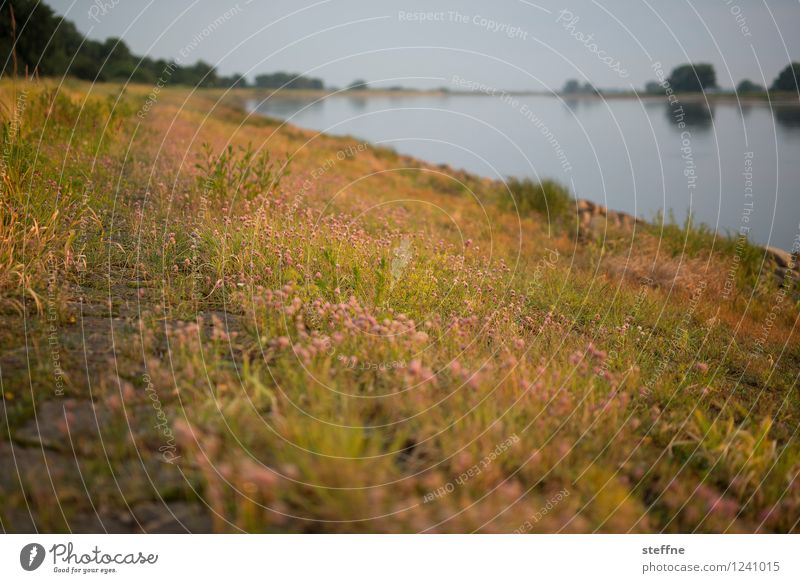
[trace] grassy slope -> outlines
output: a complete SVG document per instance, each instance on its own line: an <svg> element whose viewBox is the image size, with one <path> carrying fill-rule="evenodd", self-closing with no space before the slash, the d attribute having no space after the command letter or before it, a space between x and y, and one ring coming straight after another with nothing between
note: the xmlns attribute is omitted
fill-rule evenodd
<svg viewBox="0 0 800 583"><path fill-rule="evenodd" d="M0 428L0 519L5 530L177 530L338 531L797 531L800 516L797 306L791 290L781 290L761 252L747 246L735 274L735 292L723 293L736 246L704 232L640 225L635 235L610 229L603 239L578 237L575 219L514 213L500 184L424 164L386 151L247 116L235 106L244 95L165 89L142 121L136 115L150 88L104 86L2 85L4 128L0 292L0 368L4 409Z"/></svg>

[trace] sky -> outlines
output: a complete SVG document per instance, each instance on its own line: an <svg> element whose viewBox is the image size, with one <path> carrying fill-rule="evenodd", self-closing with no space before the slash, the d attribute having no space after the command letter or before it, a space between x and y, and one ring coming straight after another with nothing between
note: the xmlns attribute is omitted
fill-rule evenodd
<svg viewBox="0 0 800 583"><path fill-rule="evenodd" d="M731 88L745 77L767 86L791 60L800 60L800 3L796 0L573 0L569 2L514 0L400 0L47 0L56 12L73 21L82 32L95 39L122 37L135 53L192 63L200 59L216 65L221 74L244 73L250 80L257 74L284 70L321 78L330 86L344 86L359 77L376 86L400 85L427 88L463 84L507 90L559 90L570 77L604 88L637 89L653 78L658 64L665 72L684 62L707 62L714 65L720 87Z"/></svg>

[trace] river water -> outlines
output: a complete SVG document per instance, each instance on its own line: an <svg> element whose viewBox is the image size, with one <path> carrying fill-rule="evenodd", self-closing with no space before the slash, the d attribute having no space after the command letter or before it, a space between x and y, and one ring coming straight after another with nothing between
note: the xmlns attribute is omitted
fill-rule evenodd
<svg viewBox="0 0 800 583"><path fill-rule="evenodd" d="M277 97L251 104L255 112L285 120L301 127L337 135L351 135L433 163L443 163L493 178L518 177L552 178L569 185L575 195L648 219L671 210L679 221L688 213L720 232L737 232L747 228L752 241L789 249L798 233L800 218L800 107L787 106L771 108L766 104L741 105L735 102L681 104L682 111L660 99L569 99L540 95L401 94L369 96L343 94L319 100Z"/></svg>

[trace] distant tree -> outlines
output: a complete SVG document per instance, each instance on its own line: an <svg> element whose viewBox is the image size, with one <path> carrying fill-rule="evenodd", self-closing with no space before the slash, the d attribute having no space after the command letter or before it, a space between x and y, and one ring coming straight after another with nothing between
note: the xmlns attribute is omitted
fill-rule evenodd
<svg viewBox="0 0 800 583"><path fill-rule="evenodd" d="M575 94L598 95L600 91L590 83L587 82L582 85L578 80L570 79L565 84L562 90L562 94L574 95Z"/></svg>
<svg viewBox="0 0 800 583"><path fill-rule="evenodd" d="M793 62L784 69L774 81L771 87L771 91L787 91L798 92L798 79L800 79L800 63Z"/></svg>
<svg viewBox="0 0 800 583"><path fill-rule="evenodd" d="M755 83L748 79L744 79L738 84L736 88L736 92L740 94L753 93L761 93L765 91L764 87L760 85Z"/></svg>
<svg viewBox="0 0 800 583"><path fill-rule="evenodd" d="M57 74L65 70L69 62L69 53L75 51L82 37L72 23L60 30L58 25L61 21L50 7L35 0L15 0L0 4L0 58L8 68L2 74L13 74L13 65L17 65L17 73L22 74L27 70L30 75L36 72L42 75L50 75Z"/></svg>
<svg viewBox="0 0 800 583"><path fill-rule="evenodd" d="M351 91L356 90L364 90L368 89L368 84L365 80L361 79L357 79L348 85L347 89Z"/></svg>
<svg viewBox="0 0 800 583"><path fill-rule="evenodd" d="M305 77L299 74L283 72L277 72L269 74L262 74L255 77L255 87L278 89L278 88L297 89L305 89L320 90L325 88L322 79Z"/></svg>
<svg viewBox="0 0 800 583"><path fill-rule="evenodd" d="M575 94L581 92L581 86L579 81L575 79L569 79L565 84L562 90L562 93L567 94Z"/></svg>
<svg viewBox="0 0 800 583"><path fill-rule="evenodd" d="M270 88L275 89L283 87L289 84L292 79L292 75L282 72L276 72L278 73L266 74L260 74L255 77L255 86L261 88Z"/></svg>
<svg viewBox="0 0 800 583"><path fill-rule="evenodd" d="M675 68L670 75L668 80L674 91L681 92L700 92L717 87L715 70L711 64L685 64Z"/></svg>
<svg viewBox="0 0 800 583"><path fill-rule="evenodd" d="M240 73L235 73L231 75L226 77L219 77L217 82L219 87L230 88L238 88L247 87L248 85L247 79Z"/></svg>
<svg viewBox="0 0 800 583"><path fill-rule="evenodd" d="M202 61L199 61L191 66L178 68L172 75L172 79L174 83L199 87L213 87L218 85L218 79L215 68L211 65Z"/></svg>
<svg viewBox="0 0 800 583"><path fill-rule="evenodd" d="M645 94L659 94L663 92L663 88L658 82L654 81L648 81L645 86Z"/></svg>
<svg viewBox="0 0 800 583"><path fill-rule="evenodd" d="M100 47L100 55L101 62L97 64L102 66L103 75L105 79L121 80L127 80L137 68L137 63L139 59L134 57L126 43L118 38L111 37L105 40ZM149 81L149 75L143 75L145 78L141 81Z"/></svg>
<svg viewBox="0 0 800 583"><path fill-rule="evenodd" d="M7 64L1 75L13 74L15 66L17 74L25 74L57 77L71 76L92 81L130 81L151 84L162 78L170 83L205 86L217 86L220 81L213 66L202 62L187 66L135 55L124 42L117 38L109 38L104 41L98 41L85 38L73 23L60 17L46 4L38 0L13 0L0 2L0 62ZM164 74L169 67L169 75Z"/></svg>
<svg viewBox="0 0 800 583"><path fill-rule="evenodd" d="M308 79L309 87L307 88L311 89L320 90L324 89L324 84L322 80L320 79L314 78L310 78L312 79Z"/></svg>

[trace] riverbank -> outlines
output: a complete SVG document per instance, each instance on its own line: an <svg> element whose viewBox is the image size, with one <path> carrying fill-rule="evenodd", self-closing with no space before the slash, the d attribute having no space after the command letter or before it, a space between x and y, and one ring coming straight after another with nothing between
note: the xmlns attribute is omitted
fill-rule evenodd
<svg viewBox="0 0 800 583"><path fill-rule="evenodd" d="M4 116L2 261L0 351L4 414L0 421L0 464L18 470L0 476L0 518L6 532L90 532L419 532L570 532L794 532L798 530L800 462L796 283L777 279L775 263L759 248L680 225L620 224L592 210L593 228L584 231L578 207L558 215L513 205L503 183L418 160L350 138L331 137L247 112L220 92L131 86L72 84L59 91L50 83L0 87Z"/></svg>
<svg viewBox="0 0 800 583"><path fill-rule="evenodd" d="M575 195L652 221L671 213L681 218L691 213L695 221L710 225L721 233L747 232L751 241L791 250L799 228L794 217L800 215L800 202L793 195L792 186L800 177L800 172L791 161L800 144L796 128L800 107L741 106L729 101L710 105L679 102L671 106L666 99L638 101L627 99L582 102L542 96L524 96L475 94L355 98L345 95L323 99L278 98L241 100L250 112L289 121L304 128L362 139L396 148L398 152L437 163L443 163L494 179L517 177L553 178L569 184ZM687 164L694 164L692 177L685 176Z"/></svg>
<svg viewBox="0 0 800 583"><path fill-rule="evenodd" d="M247 88L248 89L217 90L220 94L224 92L232 97L244 100L287 99L317 100L338 97L350 97L362 99L388 97L424 97L450 95L457 96L486 96L487 92L445 89L421 90L374 89L364 90L310 90ZM786 92L738 95L734 92L709 92L707 93L676 93L679 102L697 104L734 103L745 106L800 107L800 96ZM598 94L588 93L562 93L555 91L512 91L490 88L492 95L552 97L570 101L604 101L617 100L666 101L666 96L659 94L655 95L642 92L602 92Z"/></svg>

